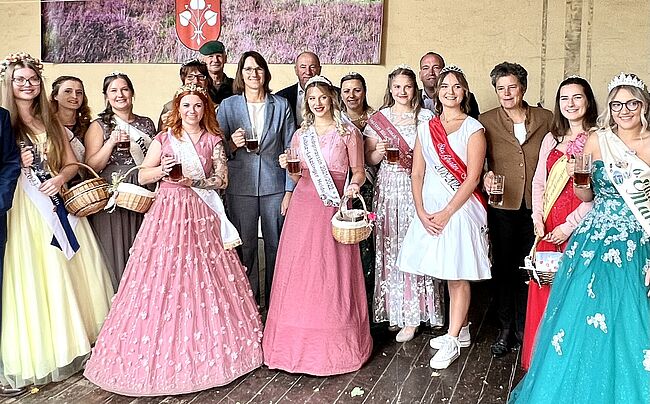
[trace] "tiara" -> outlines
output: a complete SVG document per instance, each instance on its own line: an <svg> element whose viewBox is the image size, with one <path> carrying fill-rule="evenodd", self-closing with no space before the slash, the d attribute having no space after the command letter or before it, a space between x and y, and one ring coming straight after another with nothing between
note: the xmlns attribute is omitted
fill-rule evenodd
<svg viewBox="0 0 650 404"><path fill-rule="evenodd" d="M204 88L193 83L181 86L176 92L174 98L175 98L179 95L185 92L198 92L206 96L207 96L207 92Z"/></svg>
<svg viewBox="0 0 650 404"><path fill-rule="evenodd" d="M119 71L114 71L110 73L105 77L125 76L127 76L127 74L123 72Z"/></svg>
<svg viewBox="0 0 650 404"><path fill-rule="evenodd" d="M21 62L27 62L33 65L38 71L39 75L42 74L43 69L43 65L39 59L33 57L29 54L24 52L20 52L16 53L12 53L6 56L0 63L0 79L4 79L5 74L7 69L11 64L15 64Z"/></svg>
<svg viewBox="0 0 650 404"><path fill-rule="evenodd" d="M398 64L393 68L389 74L393 74L394 73L398 70L400 69L409 70L413 71L413 70L409 65L405 64Z"/></svg>
<svg viewBox="0 0 650 404"><path fill-rule="evenodd" d="M455 65L447 65L449 66L445 66L440 72L440 74L448 72L456 72L464 75L464 74L463 70L459 67Z"/></svg>
<svg viewBox="0 0 650 404"><path fill-rule="evenodd" d="M608 85L608 92L610 92L615 88L621 86L632 86L640 89L645 91L645 85L643 81L633 74L627 74L623 72L613 78Z"/></svg>
<svg viewBox="0 0 650 404"><path fill-rule="evenodd" d="M586 81L586 79L579 75L574 74L566 76L564 80L573 79L581 79Z"/></svg>
<svg viewBox="0 0 650 404"><path fill-rule="evenodd" d="M333 85L330 80L323 76L317 75L310 78L305 85L305 88L314 83L321 82L319 83L324 83L331 87Z"/></svg>

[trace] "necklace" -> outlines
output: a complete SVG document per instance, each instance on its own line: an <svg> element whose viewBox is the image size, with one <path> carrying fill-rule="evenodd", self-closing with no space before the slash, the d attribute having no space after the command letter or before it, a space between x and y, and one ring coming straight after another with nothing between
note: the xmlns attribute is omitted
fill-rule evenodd
<svg viewBox="0 0 650 404"><path fill-rule="evenodd" d="M447 119L445 113L441 114L441 118L443 122L447 123L458 120L464 119L464 115L463 113L459 114L454 117L450 119Z"/></svg>

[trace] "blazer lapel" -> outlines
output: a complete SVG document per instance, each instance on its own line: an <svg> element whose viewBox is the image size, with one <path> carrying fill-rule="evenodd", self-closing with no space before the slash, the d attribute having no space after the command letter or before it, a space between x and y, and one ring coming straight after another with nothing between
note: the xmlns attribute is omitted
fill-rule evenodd
<svg viewBox="0 0 650 404"><path fill-rule="evenodd" d="M250 119L247 103L245 96L242 94L240 98L240 102L237 106L238 111L238 115L241 116L242 124L242 129L244 129L246 133L251 133L252 129L252 125ZM233 128L236 129L238 128Z"/></svg>
<svg viewBox="0 0 650 404"><path fill-rule="evenodd" d="M274 122L274 100L271 94L267 94L265 104L265 118L264 127L261 135L260 136L259 142L260 148L263 143L270 129L271 123Z"/></svg>

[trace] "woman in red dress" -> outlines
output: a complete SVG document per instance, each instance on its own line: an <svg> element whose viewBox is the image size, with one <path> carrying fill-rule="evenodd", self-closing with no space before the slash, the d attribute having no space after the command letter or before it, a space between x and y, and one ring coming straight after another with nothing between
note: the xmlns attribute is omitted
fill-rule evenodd
<svg viewBox="0 0 650 404"><path fill-rule="evenodd" d="M591 203L583 203L575 196L571 182L566 173L566 164L577 154L582 153L589 129L595 126L597 115L597 107L593 92L588 82L581 77L571 76L560 83L556 96L553 126L550 133L545 136L541 146L537 168L532 183L533 213L532 215L536 236L541 239L537 245L536 251L564 251L570 235L591 207ZM523 345L522 366L526 371L529 367L538 327L546 307L551 285L540 285L532 279L529 284L527 309ZM552 188L562 191L552 195Z"/></svg>

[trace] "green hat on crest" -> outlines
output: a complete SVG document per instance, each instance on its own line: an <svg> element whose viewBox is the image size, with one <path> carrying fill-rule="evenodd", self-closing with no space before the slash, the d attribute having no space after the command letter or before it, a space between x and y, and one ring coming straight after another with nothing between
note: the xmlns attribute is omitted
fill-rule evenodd
<svg viewBox="0 0 650 404"><path fill-rule="evenodd" d="M205 44L200 47L199 51L201 54L206 56L211 55L217 53L225 53L225 47L222 42L221 42L217 40L213 40L213 41L206 42Z"/></svg>

